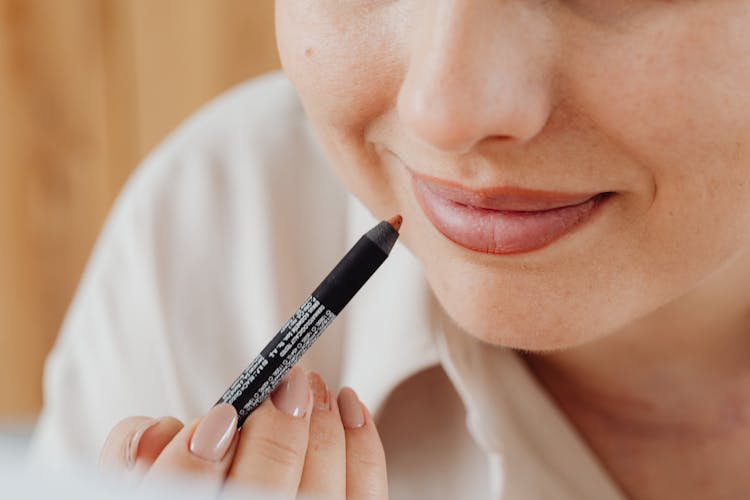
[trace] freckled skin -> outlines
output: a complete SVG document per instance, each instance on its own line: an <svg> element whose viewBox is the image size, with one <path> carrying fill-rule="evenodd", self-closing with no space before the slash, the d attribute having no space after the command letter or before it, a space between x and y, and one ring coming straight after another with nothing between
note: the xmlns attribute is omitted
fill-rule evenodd
<svg viewBox="0 0 750 500"><path fill-rule="evenodd" d="M534 350L556 350L600 339L671 303L748 249L750 232L750 62L749 11L744 1L634 2L467 2L279 0L276 7L281 62L299 94L334 168L349 189L379 218L402 212L407 222L401 239L420 260L439 301L454 320L470 334L492 343ZM500 185L563 191L613 191L617 194L594 226L536 252L500 257L479 254L455 245L433 228L416 202L405 168L477 188Z"/></svg>

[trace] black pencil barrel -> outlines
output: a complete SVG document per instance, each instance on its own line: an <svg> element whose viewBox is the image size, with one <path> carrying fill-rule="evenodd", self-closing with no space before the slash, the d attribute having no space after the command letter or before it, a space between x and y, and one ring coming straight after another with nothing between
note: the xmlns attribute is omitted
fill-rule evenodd
<svg viewBox="0 0 750 500"><path fill-rule="evenodd" d="M398 232L384 220L361 237L259 354L230 386L216 404L224 402L232 404L238 412L238 428L246 419L273 391L287 373L374 273L386 259L398 237Z"/></svg>

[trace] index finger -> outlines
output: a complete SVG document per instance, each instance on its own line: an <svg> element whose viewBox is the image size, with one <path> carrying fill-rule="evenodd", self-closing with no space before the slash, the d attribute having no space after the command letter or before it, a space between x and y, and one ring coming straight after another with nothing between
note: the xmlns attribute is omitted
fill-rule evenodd
<svg viewBox="0 0 750 500"><path fill-rule="evenodd" d="M235 458L227 478L227 482L235 486L247 486L280 494L285 497L296 497L307 448L312 400L305 370L298 366L291 369L275 392L250 415L242 428Z"/></svg>

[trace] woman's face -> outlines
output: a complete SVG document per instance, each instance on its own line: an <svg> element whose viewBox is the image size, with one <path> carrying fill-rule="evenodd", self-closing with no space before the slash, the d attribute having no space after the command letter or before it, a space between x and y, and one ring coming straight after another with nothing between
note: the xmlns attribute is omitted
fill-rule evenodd
<svg viewBox="0 0 750 500"><path fill-rule="evenodd" d="M379 218L403 214L402 242L417 256L435 293L448 314L469 333L488 342L533 350L559 349L607 335L684 294L747 249L750 238L750 1L734 0L277 0L277 33L283 66L294 84L328 156L345 185Z"/></svg>

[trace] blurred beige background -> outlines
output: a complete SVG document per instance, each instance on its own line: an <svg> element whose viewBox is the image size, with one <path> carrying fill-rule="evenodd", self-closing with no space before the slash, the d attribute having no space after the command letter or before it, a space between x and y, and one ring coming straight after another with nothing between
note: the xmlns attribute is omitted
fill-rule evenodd
<svg viewBox="0 0 750 500"><path fill-rule="evenodd" d="M0 0L0 421L33 420L41 405L41 376L44 358L52 344L93 244L113 200L137 162L174 127L201 104L232 85L257 74L278 67L273 35L273 0Z"/></svg>

